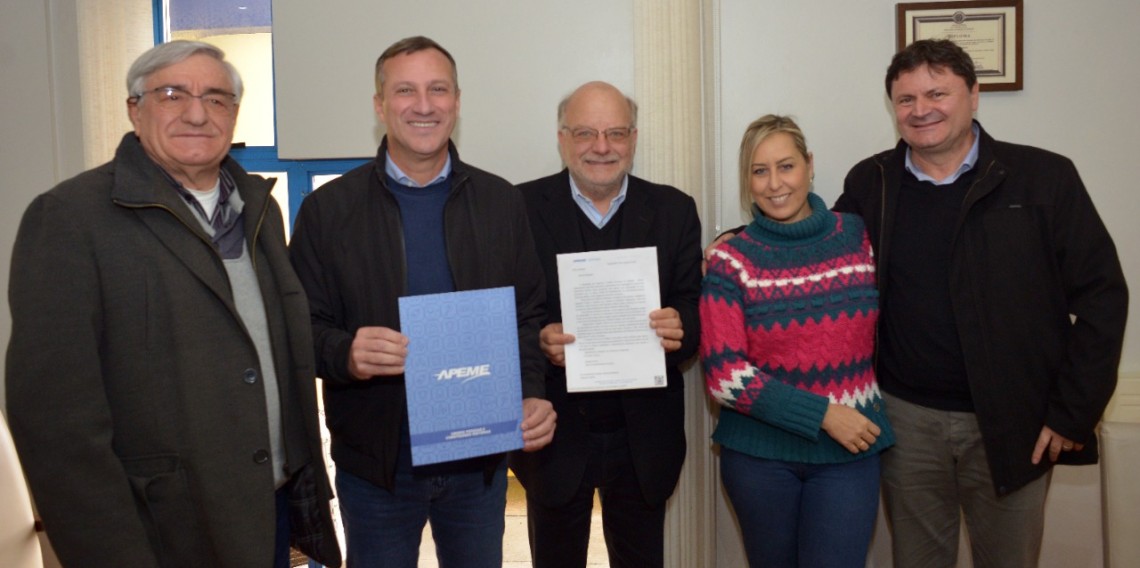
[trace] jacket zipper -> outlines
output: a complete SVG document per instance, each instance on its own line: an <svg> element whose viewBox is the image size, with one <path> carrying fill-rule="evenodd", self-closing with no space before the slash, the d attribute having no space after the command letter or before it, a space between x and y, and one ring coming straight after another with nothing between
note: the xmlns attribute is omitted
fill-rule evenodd
<svg viewBox="0 0 1140 568"><path fill-rule="evenodd" d="M987 166L986 171L972 183L970 187L964 197L964 203L969 200L970 196L974 190L981 182L987 178L989 174L996 162L996 160L992 160Z"/></svg>
<svg viewBox="0 0 1140 568"><path fill-rule="evenodd" d="M443 227L444 233L445 254L448 260L449 267L452 272L452 278L453 284L458 291L460 287L455 271L457 266L451 257L451 250L448 244L448 224L445 222ZM459 192L463 185L467 184L468 176L466 173L460 173L456 178L453 186L455 189L445 205L444 215L446 220L446 211L448 206L452 200L457 198ZM468 201L468 206L467 217L471 219L470 205L470 201ZM476 227L473 223L472 228Z"/></svg>
<svg viewBox="0 0 1140 568"><path fill-rule="evenodd" d="M267 194L261 212L259 216L254 230L252 234L252 243L246 243L250 251L251 265L255 270L255 276L256 274L257 261L256 252L256 243L258 242L260 231L267 213L269 204L272 198L271 195Z"/></svg>

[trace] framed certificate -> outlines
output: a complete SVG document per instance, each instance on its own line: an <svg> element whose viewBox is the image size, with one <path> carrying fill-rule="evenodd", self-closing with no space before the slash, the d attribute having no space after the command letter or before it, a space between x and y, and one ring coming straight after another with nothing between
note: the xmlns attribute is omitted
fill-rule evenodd
<svg viewBox="0 0 1140 568"><path fill-rule="evenodd" d="M896 5L897 47L899 51L914 41L926 39L950 39L963 48L973 59L981 91L1010 91L1023 89L1023 0L980 0L975 1L957 1L902 3Z"/></svg>

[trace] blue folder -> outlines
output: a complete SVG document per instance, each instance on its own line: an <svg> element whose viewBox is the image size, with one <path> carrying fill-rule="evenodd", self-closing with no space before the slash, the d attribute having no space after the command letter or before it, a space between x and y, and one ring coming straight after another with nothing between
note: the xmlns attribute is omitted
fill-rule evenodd
<svg viewBox="0 0 1140 568"><path fill-rule="evenodd" d="M409 423L413 465L418 466L510 451L523 447L520 426L522 416L521 383L514 287L403 297L399 299L401 330L409 339L405 371Z"/></svg>

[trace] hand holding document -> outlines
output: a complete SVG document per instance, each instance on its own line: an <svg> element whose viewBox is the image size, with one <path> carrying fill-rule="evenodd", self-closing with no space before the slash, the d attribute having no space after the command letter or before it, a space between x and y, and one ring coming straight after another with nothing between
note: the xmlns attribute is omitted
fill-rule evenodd
<svg viewBox="0 0 1140 568"><path fill-rule="evenodd" d="M576 340L565 347L566 372L568 392L578 392L663 387L667 384L664 351L656 333L649 325L649 313L660 307L656 247L647 247L557 255L564 332L575 336Z"/></svg>

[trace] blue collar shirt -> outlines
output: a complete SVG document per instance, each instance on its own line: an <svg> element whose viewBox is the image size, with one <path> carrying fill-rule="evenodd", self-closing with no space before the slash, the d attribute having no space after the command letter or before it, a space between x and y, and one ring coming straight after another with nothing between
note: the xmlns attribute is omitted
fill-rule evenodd
<svg viewBox="0 0 1140 568"><path fill-rule="evenodd" d="M597 228L603 228L614 216L623 202L626 196L628 188L628 175L624 176L618 195L614 197L606 214L603 215L595 206L592 200L583 194L571 174L570 179L570 185L573 198L575 202Z"/></svg>
<svg viewBox="0 0 1140 568"><path fill-rule="evenodd" d="M420 184L412 179L395 164L391 158L390 153L386 152L385 169L386 174L402 185L410 187L422 188L439 182L446 179L451 173L452 166L450 152L448 155L445 163L438 174L426 184Z"/></svg>
<svg viewBox="0 0 1140 568"><path fill-rule="evenodd" d="M941 180L937 180L923 172L912 160L911 153L912 149L908 146L905 158L905 169L912 174L920 181L930 182L935 185L948 185L952 184L965 173L973 169L977 161L979 153L980 131L979 127L975 122L972 126L974 141L970 150L960 166L955 172L946 178Z"/></svg>

